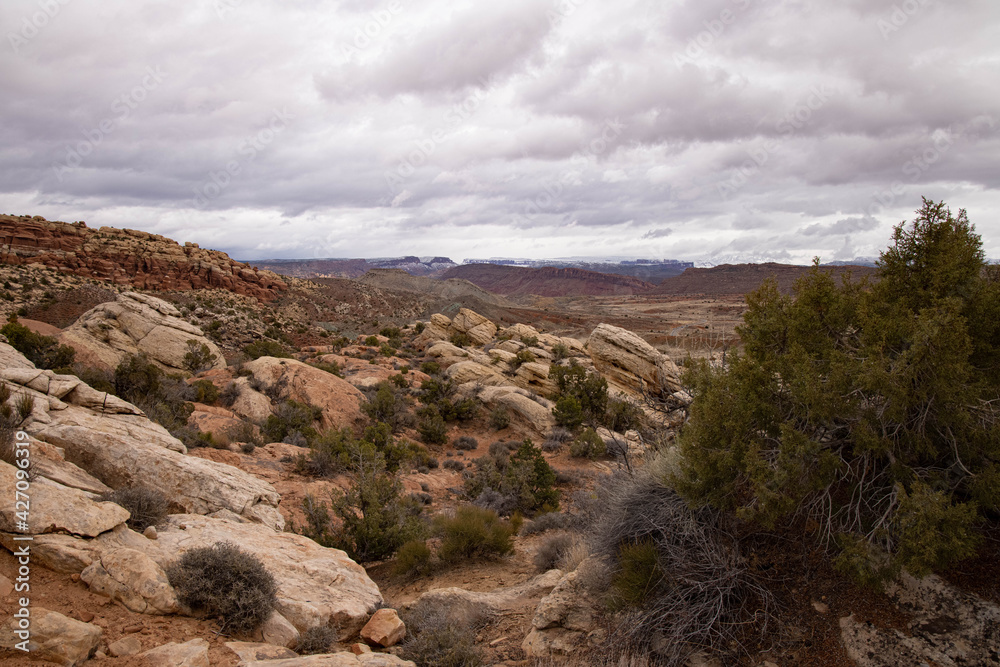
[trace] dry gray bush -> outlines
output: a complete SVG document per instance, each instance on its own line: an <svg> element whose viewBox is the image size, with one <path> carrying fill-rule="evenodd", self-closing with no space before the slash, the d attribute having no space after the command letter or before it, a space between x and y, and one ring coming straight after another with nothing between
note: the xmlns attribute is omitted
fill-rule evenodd
<svg viewBox="0 0 1000 667"><path fill-rule="evenodd" d="M639 475L633 478L619 476L601 490L602 511L593 531L595 552L611 566L612 583L635 573L623 572L623 546L655 545L655 576L638 605L624 607L617 615L611 648L618 651L651 651L663 665L682 665L697 650L711 649L732 657L748 654L745 641L754 636L763 637L772 619L776 603L770 591L756 579L741 556L738 540L721 525L721 515L709 509L693 510L672 490L653 478Z"/></svg>

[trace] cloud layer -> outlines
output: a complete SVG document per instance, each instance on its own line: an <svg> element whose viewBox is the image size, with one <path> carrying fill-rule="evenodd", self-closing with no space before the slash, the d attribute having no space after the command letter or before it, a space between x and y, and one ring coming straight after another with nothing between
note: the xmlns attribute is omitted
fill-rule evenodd
<svg viewBox="0 0 1000 667"><path fill-rule="evenodd" d="M624 255L706 261L843 259L876 253L887 244L892 225L910 217L924 195L968 210L991 256L1000 256L1000 9L995 0L696 0L674 1L517 0L493 6L467 1L208 0L180 4L156 0L8 0L0 5L0 71L6 92L0 102L0 211L142 229L228 251L239 258L421 255L550 257L576 255Z"/></svg>

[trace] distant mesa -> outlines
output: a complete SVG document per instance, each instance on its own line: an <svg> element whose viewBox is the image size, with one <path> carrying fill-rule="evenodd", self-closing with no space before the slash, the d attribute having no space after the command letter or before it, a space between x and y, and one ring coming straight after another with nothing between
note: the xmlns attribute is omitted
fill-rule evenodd
<svg viewBox="0 0 1000 667"><path fill-rule="evenodd" d="M208 288L221 288L269 302L288 287L279 276L269 271L260 271L230 258L225 252L203 249L192 243L180 244L163 236L135 230L104 227L96 230L88 228L84 222L69 223L48 221L41 217L0 215L0 263L15 265L40 264L68 273L141 289L160 290L186 290Z"/></svg>
<svg viewBox="0 0 1000 667"><path fill-rule="evenodd" d="M447 270L456 266L455 262L446 257L435 257L421 258L414 255L394 258L346 259L331 258L325 259L268 259L250 262L255 266L283 275L302 279L323 278L359 278L372 269L400 269L415 276L438 277Z"/></svg>
<svg viewBox="0 0 1000 667"><path fill-rule="evenodd" d="M464 279L490 292L510 296L534 295L551 297L568 296L630 295L646 292L654 288L654 284L629 276L602 273L576 268L558 268L554 267L536 268L481 263L459 266L448 270L441 277L445 279Z"/></svg>

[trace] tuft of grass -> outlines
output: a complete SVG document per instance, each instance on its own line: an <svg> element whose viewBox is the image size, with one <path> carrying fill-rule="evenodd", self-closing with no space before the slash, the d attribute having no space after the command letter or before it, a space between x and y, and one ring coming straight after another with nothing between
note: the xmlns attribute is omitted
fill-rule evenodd
<svg viewBox="0 0 1000 667"><path fill-rule="evenodd" d="M150 526L155 526L162 522L168 513L169 501L160 491L143 486L137 486L129 488L121 488L104 494L99 498L103 501L115 503L129 511L131 516L126 523L131 529L141 532Z"/></svg>
<svg viewBox="0 0 1000 667"><path fill-rule="evenodd" d="M339 639L337 630L329 626L314 626L301 634L298 644L296 648L296 652L301 655L312 655L329 653L331 648Z"/></svg>
<svg viewBox="0 0 1000 667"><path fill-rule="evenodd" d="M574 539L569 535L564 533L560 533L549 536L543 540L539 546L533 559L533 563L536 569L540 572L545 572L557 567L574 544Z"/></svg>

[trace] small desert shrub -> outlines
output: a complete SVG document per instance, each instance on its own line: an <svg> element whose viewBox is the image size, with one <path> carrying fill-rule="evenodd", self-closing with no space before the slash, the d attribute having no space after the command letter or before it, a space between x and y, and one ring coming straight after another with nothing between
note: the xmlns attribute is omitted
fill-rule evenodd
<svg viewBox="0 0 1000 667"><path fill-rule="evenodd" d="M253 453L258 446L251 442L244 442L240 447L241 452L248 455Z"/></svg>
<svg viewBox="0 0 1000 667"><path fill-rule="evenodd" d="M570 452L572 457L596 459L606 454L607 448L605 441L599 436L595 430L587 428L574 440L570 446Z"/></svg>
<svg viewBox="0 0 1000 667"><path fill-rule="evenodd" d="M339 364L335 361L324 362L316 361L309 361L309 365L329 373L338 377L342 377L342 370Z"/></svg>
<svg viewBox="0 0 1000 667"><path fill-rule="evenodd" d="M187 350L182 361L183 367L190 372L196 374L204 370L211 368L216 362L218 358L205 343L201 343L197 340L191 339L186 342Z"/></svg>
<svg viewBox="0 0 1000 667"><path fill-rule="evenodd" d="M242 420L240 423L229 427L226 432L226 435L231 442L237 442L254 445L254 447L263 445L263 439L254 424Z"/></svg>
<svg viewBox="0 0 1000 667"><path fill-rule="evenodd" d="M579 400L573 396L562 396L557 400L552 412L557 424L563 427L573 430L579 428L582 424L584 420L584 414Z"/></svg>
<svg viewBox="0 0 1000 667"><path fill-rule="evenodd" d="M264 356L280 358L290 358L291 355L284 346L276 341L268 340L259 340L251 343L243 348L243 354L251 360L255 360Z"/></svg>
<svg viewBox="0 0 1000 667"><path fill-rule="evenodd" d="M73 366L76 352L72 347L59 344L56 338L37 334L18 322L16 316L11 316L6 324L0 329L0 333L6 337L10 345L19 351L39 369L51 369L66 372Z"/></svg>
<svg viewBox="0 0 1000 667"><path fill-rule="evenodd" d="M158 394L164 373L144 355L129 355L116 367L113 381L115 394L127 401L137 404L147 397L154 396Z"/></svg>
<svg viewBox="0 0 1000 667"><path fill-rule="evenodd" d="M465 332L455 332L450 336L449 341L457 347L462 348L466 347L472 344L472 340Z"/></svg>
<svg viewBox="0 0 1000 667"><path fill-rule="evenodd" d="M376 335L370 335L364 339L363 344L370 347L375 347L379 345L379 341Z"/></svg>
<svg viewBox="0 0 1000 667"><path fill-rule="evenodd" d="M537 361L535 356L529 349L522 349L516 353L514 360L511 363L512 368L516 369L525 363Z"/></svg>
<svg viewBox="0 0 1000 667"><path fill-rule="evenodd" d="M296 651L300 655L307 655L324 654L329 653L331 648L339 639L337 630L329 626L314 626L306 631L300 636Z"/></svg>
<svg viewBox="0 0 1000 667"><path fill-rule="evenodd" d="M195 393L195 400L200 403L207 404L211 404L220 398L220 392L216 386L209 379L199 379L191 385Z"/></svg>
<svg viewBox="0 0 1000 667"><path fill-rule="evenodd" d="M387 382L383 382L378 385L375 395L361 406L363 412L373 421L388 424L395 432L402 424L402 418L405 413L406 407L405 400L397 396L392 386Z"/></svg>
<svg viewBox="0 0 1000 667"><path fill-rule="evenodd" d="M636 404L628 400L609 397L603 424L611 430L623 433L629 430L640 428L645 419L642 409Z"/></svg>
<svg viewBox="0 0 1000 667"><path fill-rule="evenodd" d="M287 400L275 407L272 415L269 415L263 427L263 432L270 442L280 442L289 434L297 431L309 440L316 437L316 432L313 426L314 421L320 418L321 410L313 406L292 400Z"/></svg>
<svg viewBox="0 0 1000 667"><path fill-rule="evenodd" d="M127 521L128 526L141 533L148 527L161 523L168 513L169 502L165 496L157 490L142 486L128 488L121 488L102 495L101 500L107 502L112 502L128 510L131 516Z"/></svg>
<svg viewBox="0 0 1000 667"><path fill-rule="evenodd" d="M479 667L485 664L481 650L476 644L476 633L475 620L439 609L428 611L419 609L406 615L404 619L410 637L401 647L400 656L415 663L419 667Z"/></svg>
<svg viewBox="0 0 1000 667"><path fill-rule="evenodd" d="M332 492L330 508L340 521L339 527L334 528L326 505L309 496L302 503L309 524L303 534L326 546L333 546L345 550L355 560L363 562L383 559L393 555L399 547L408 541L419 538L424 533L424 525L420 518L421 506L412 500L402 496L402 485L396 476L387 472L384 457L369 443L362 443L355 455L352 484L346 493Z"/></svg>
<svg viewBox="0 0 1000 667"><path fill-rule="evenodd" d="M443 465L445 469L457 471L461 471L465 469L465 464L461 461L457 459L446 459Z"/></svg>
<svg viewBox="0 0 1000 667"><path fill-rule="evenodd" d="M14 401L14 408L18 416L22 422L28 418L32 414L34 407L34 398L26 392L21 392Z"/></svg>
<svg viewBox="0 0 1000 667"><path fill-rule="evenodd" d="M556 427L549 435L542 445L542 450L547 453L554 453L560 451L565 443L573 439L572 433L565 429Z"/></svg>
<svg viewBox="0 0 1000 667"><path fill-rule="evenodd" d="M552 352L554 361L560 361L567 358L569 356L570 352L569 348L565 344L559 343L552 347Z"/></svg>
<svg viewBox="0 0 1000 667"><path fill-rule="evenodd" d="M419 576L431 571L431 551L424 540L411 540L402 545L396 553L393 569L393 573L400 576Z"/></svg>
<svg viewBox="0 0 1000 667"><path fill-rule="evenodd" d="M529 514L539 511L552 511L558 507L559 491L553 488L555 472L544 458L540 448L534 446L529 438L518 446L514 455L508 455L507 443L493 443L490 448L490 455L476 460L478 470L466 479L465 490L468 497L476 499L476 504L491 507L502 513L507 508ZM488 490L497 494L500 498L494 498L489 494L483 494Z"/></svg>
<svg viewBox="0 0 1000 667"><path fill-rule="evenodd" d="M565 530L573 528L576 524L575 518L570 515L557 512L550 512L539 515L533 520L524 525L520 533L522 535L527 536L544 532L550 530Z"/></svg>
<svg viewBox="0 0 1000 667"><path fill-rule="evenodd" d="M527 336L522 336L520 340L525 346L530 347L537 347L539 342L538 337L533 335Z"/></svg>
<svg viewBox="0 0 1000 667"><path fill-rule="evenodd" d="M212 546L193 549L187 552L167 570L168 577L181 602L195 611L221 617L223 631L231 631L242 634L249 634L263 624L275 609L277 587L274 579L258 558L241 550L231 543L219 542Z"/></svg>
<svg viewBox="0 0 1000 667"><path fill-rule="evenodd" d="M467 436L461 436L454 442L453 446L459 450L471 451L478 448L478 442L475 437Z"/></svg>
<svg viewBox="0 0 1000 667"><path fill-rule="evenodd" d="M447 427L444 420L436 408L432 407L423 414L417 425L417 430L420 435L422 441L428 444L444 444L448 442L447 431Z"/></svg>
<svg viewBox="0 0 1000 667"><path fill-rule="evenodd" d="M420 334L424 331L426 326L424 322L417 322L414 326L414 330L416 334Z"/></svg>
<svg viewBox="0 0 1000 667"><path fill-rule="evenodd" d="M539 546L533 559L533 563L536 569L540 572L544 572L557 567L565 555L574 544L574 539L568 534L562 533L549 536L543 540Z"/></svg>
<svg viewBox="0 0 1000 667"><path fill-rule="evenodd" d="M493 558L507 555L513 552L512 537L514 530L510 522L502 521L494 511L471 505L463 505L458 508L454 517L438 517L435 522L435 529L442 539L439 554L440 558L448 563L462 559Z"/></svg>
<svg viewBox="0 0 1000 667"><path fill-rule="evenodd" d="M508 427L510 424L510 417L508 409L502 406L499 406L490 411L489 422L490 427L498 431Z"/></svg>
<svg viewBox="0 0 1000 667"><path fill-rule="evenodd" d="M420 368L422 372L428 375L433 376L438 375L441 371L441 366L436 362L432 361L428 361L422 363Z"/></svg>

